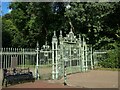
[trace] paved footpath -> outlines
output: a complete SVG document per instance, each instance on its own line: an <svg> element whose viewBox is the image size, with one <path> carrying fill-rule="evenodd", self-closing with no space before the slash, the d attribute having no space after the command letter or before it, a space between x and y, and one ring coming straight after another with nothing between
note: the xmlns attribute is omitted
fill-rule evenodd
<svg viewBox="0 0 120 90"><path fill-rule="evenodd" d="M64 86L63 84L57 83L50 83L47 81L37 80L39 81L32 82L21 84L19 84L11 86L5 87L8 88L72 88L69 86Z"/></svg>
<svg viewBox="0 0 120 90"><path fill-rule="evenodd" d="M120 74L119 76L120 72L118 75L118 71L114 71L98 70L91 70L91 71L83 73L79 73L73 74L67 76L67 82L68 86L70 86L80 88L118 88L118 76L120 80ZM61 85L64 81L63 77L61 80L56 80L52 81L52 80L48 82L57 83L61 83Z"/></svg>
<svg viewBox="0 0 120 90"><path fill-rule="evenodd" d="M32 82L28 83L20 84L7 87L8 88L71 88L71 87L75 88L73 87L78 88L118 88L118 71L113 71L97 70L91 70L91 71L83 73L72 74L67 76L67 82L68 86L64 86L63 84L64 80L63 78L60 80L48 80L44 81L40 80L36 81L33 83Z"/></svg>
<svg viewBox="0 0 120 90"><path fill-rule="evenodd" d="M68 76L68 83L70 86L74 86L79 87L79 86L83 87L92 88L118 88L118 76L120 76L118 73L118 71L108 71L98 70L94 70L89 72L83 73L79 73Z"/></svg>

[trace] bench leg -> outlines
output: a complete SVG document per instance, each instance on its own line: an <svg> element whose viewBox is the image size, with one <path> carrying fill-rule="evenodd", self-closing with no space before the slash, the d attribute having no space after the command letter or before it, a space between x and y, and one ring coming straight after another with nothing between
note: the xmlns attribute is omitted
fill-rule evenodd
<svg viewBox="0 0 120 90"><path fill-rule="evenodd" d="M2 81L2 86L3 86L7 87L8 83L6 79L4 78Z"/></svg>
<svg viewBox="0 0 120 90"><path fill-rule="evenodd" d="M5 81L5 87L7 87L8 83L6 78Z"/></svg>
<svg viewBox="0 0 120 90"><path fill-rule="evenodd" d="M2 81L2 86L4 86L4 77Z"/></svg>

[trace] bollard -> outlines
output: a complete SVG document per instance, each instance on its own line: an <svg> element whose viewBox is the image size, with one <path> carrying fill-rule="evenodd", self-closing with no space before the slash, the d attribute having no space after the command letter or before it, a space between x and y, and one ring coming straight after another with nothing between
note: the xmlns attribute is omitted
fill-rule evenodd
<svg viewBox="0 0 120 90"><path fill-rule="evenodd" d="M64 69L64 85L67 85L67 79L66 68L66 62L65 60Z"/></svg>

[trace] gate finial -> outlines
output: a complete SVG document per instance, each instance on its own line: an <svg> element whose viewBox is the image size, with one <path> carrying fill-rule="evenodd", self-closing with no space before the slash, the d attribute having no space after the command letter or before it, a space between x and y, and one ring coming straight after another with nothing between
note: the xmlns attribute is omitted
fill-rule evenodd
<svg viewBox="0 0 120 90"><path fill-rule="evenodd" d="M54 31L54 33L53 38L57 38L56 33L56 31Z"/></svg>
<svg viewBox="0 0 120 90"><path fill-rule="evenodd" d="M85 37L84 35L83 38L83 44L86 44Z"/></svg>
<svg viewBox="0 0 120 90"><path fill-rule="evenodd" d="M60 35L62 38L62 30L60 30Z"/></svg>
<svg viewBox="0 0 120 90"><path fill-rule="evenodd" d="M39 48L39 44L37 40L37 48Z"/></svg>
<svg viewBox="0 0 120 90"><path fill-rule="evenodd" d="M81 40L81 35L79 33L79 40Z"/></svg>
<svg viewBox="0 0 120 90"><path fill-rule="evenodd" d="M56 36L56 31L54 31L54 36Z"/></svg>
<svg viewBox="0 0 120 90"><path fill-rule="evenodd" d="M45 45L47 45L47 41L45 41Z"/></svg>
<svg viewBox="0 0 120 90"><path fill-rule="evenodd" d="M71 27L70 32L74 32L71 30L75 28L73 26L70 20L69 23Z"/></svg>
<svg viewBox="0 0 120 90"><path fill-rule="evenodd" d="M46 38L45 45L47 45L47 35Z"/></svg>

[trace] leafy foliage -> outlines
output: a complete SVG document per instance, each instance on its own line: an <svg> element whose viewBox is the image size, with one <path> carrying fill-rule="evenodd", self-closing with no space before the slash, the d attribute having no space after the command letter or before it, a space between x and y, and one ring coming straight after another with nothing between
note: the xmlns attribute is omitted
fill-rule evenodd
<svg viewBox="0 0 120 90"><path fill-rule="evenodd" d="M2 36L3 44L5 47L11 46L11 42L12 43L12 47L17 47L18 46L22 47L22 44L25 43L22 39L22 35L21 34L13 23L10 19L7 19L7 21L4 17L3 22L3 27L2 30L3 28L2 33L3 38ZM20 42L21 42L21 43L20 44Z"/></svg>
<svg viewBox="0 0 120 90"><path fill-rule="evenodd" d="M42 46L44 43L47 36L49 43L50 43L52 35L54 30L57 30L57 34L59 34L58 31L63 30L63 34L68 33L70 27L69 23L68 23L70 19L74 27L74 32L76 35L80 33L85 35L86 38L88 43L93 45L94 48L98 47L97 49L104 45L103 43L107 43L106 44L112 41L116 33L115 34L114 30L118 31L117 29L111 28L108 22L107 22L112 14L117 15L117 14L119 3L86 3L88 2L80 3L74 2L70 3L70 8L66 8L66 3L62 2L56 3L49 2L49 3L36 2L38 3L32 2L13 2L12 4L11 2L10 8L12 8L12 11L9 17L12 22L17 28L19 32L23 35L23 38L22 38L26 44L23 44L23 47L34 47L37 45L35 44L37 40L40 42L40 46ZM118 22L117 20L116 23ZM105 35L108 34L107 36ZM106 42L105 40L106 37ZM115 6L116 4L116 8Z"/></svg>
<svg viewBox="0 0 120 90"><path fill-rule="evenodd" d="M107 52L108 54L108 58L104 60L99 62L99 64L98 62L99 66L101 66L105 68L119 68L120 67L119 62L119 58L118 58L120 54L120 50L119 52L120 48L118 45L118 43L113 43L115 44L110 44L109 46L114 48L112 49Z"/></svg>
<svg viewBox="0 0 120 90"><path fill-rule="evenodd" d="M64 2L23 2L12 2L9 7L10 8L12 9L11 13L7 14L6 15L2 17L3 25L2 24L3 47L31 47L35 48L36 46L36 42L39 41L40 47L45 43L45 42L47 38L48 44L51 44L51 39L53 35L53 31L57 31L57 38L59 34L60 29L61 30L63 31L63 36L65 36L65 34L69 32L70 28L69 21L71 21L73 25L74 29L73 31L76 35L80 34L85 37L88 44L91 44L94 50L96 49L105 50L109 50L109 58L105 60L102 62L100 62L103 67L117 67L118 63L117 58L119 59L120 53L119 44L120 46L120 13L120 2L111 2L113 3L106 2L102 3L84 2L74 2L68 3ZM69 7L68 6L69 3Z"/></svg>

